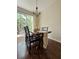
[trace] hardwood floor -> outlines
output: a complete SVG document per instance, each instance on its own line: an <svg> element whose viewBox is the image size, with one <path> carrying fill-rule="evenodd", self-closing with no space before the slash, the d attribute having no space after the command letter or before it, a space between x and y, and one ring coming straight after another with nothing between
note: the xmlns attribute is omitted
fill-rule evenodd
<svg viewBox="0 0 79 59"><path fill-rule="evenodd" d="M32 50L31 56L30 54L29 56L25 43L23 36L22 38L18 38L17 49L17 59L61 59L61 44L60 43L50 39L48 41L48 46L46 50L41 49L40 51L33 49Z"/></svg>

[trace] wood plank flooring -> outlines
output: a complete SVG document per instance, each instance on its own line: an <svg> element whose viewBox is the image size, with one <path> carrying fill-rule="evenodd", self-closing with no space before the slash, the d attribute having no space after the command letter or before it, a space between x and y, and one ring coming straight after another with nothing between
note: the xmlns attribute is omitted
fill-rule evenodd
<svg viewBox="0 0 79 59"><path fill-rule="evenodd" d="M17 59L61 59L61 44L60 43L50 39L48 41L48 46L46 50L41 49L38 53L38 50L32 49L33 50L31 55L29 55L26 47L24 38L22 36L21 38L17 38ZM34 53L33 54L33 52L34 52Z"/></svg>

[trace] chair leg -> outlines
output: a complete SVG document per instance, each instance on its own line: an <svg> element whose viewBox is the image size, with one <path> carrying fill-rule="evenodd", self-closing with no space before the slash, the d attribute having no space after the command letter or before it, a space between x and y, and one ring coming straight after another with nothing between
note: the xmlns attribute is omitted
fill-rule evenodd
<svg viewBox="0 0 79 59"><path fill-rule="evenodd" d="M31 53L30 48L29 46L29 50L28 51L30 55Z"/></svg>
<svg viewBox="0 0 79 59"><path fill-rule="evenodd" d="M31 42L29 45L29 54L31 54Z"/></svg>

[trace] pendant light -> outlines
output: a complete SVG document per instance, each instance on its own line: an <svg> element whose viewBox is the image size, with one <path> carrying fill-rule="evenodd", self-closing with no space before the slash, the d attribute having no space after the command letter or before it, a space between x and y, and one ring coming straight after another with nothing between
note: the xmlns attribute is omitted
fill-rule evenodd
<svg viewBox="0 0 79 59"><path fill-rule="evenodd" d="M35 12L32 13L35 14L37 16L41 15L40 14L39 10L38 12L37 0L36 1L36 8Z"/></svg>

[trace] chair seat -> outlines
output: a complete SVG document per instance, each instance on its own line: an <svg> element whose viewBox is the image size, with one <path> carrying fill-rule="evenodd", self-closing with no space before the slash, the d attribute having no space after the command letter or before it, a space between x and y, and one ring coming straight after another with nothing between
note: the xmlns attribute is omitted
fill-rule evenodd
<svg viewBox="0 0 79 59"><path fill-rule="evenodd" d="M40 40L38 39L32 39L34 40L30 40L30 42L35 42Z"/></svg>

